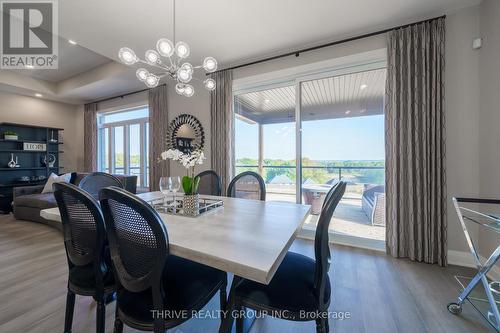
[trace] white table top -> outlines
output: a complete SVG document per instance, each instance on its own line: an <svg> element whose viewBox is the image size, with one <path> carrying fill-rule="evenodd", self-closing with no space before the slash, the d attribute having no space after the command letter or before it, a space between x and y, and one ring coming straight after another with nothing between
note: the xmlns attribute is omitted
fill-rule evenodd
<svg viewBox="0 0 500 333"><path fill-rule="evenodd" d="M269 283L304 222L310 210L310 206L284 202L269 202L221 197L216 197L224 201L223 207L194 218L159 213L166 226L170 244L170 252L175 255L229 272L233 273L241 277L265 284ZM41 216L46 219L60 222L60 216L58 208L42 210ZM163 195L158 192L152 192L137 195L149 203Z"/></svg>

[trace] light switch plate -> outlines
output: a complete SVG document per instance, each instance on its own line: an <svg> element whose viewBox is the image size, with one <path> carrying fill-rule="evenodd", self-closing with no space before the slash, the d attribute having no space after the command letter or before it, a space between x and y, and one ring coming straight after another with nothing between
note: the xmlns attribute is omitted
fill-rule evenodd
<svg viewBox="0 0 500 333"><path fill-rule="evenodd" d="M482 47L482 38L476 38L478 39L474 39L472 45L473 49L478 49Z"/></svg>

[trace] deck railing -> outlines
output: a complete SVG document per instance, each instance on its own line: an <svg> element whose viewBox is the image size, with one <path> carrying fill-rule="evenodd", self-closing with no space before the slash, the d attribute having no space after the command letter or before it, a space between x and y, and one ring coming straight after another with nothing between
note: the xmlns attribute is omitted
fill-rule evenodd
<svg viewBox="0 0 500 333"><path fill-rule="evenodd" d="M302 182L306 187L306 184L325 184L333 179L341 179L347 182L346 193L343 198L360 199L365 188L365 184L380 185L384 184L385 167L381 166L362 166L349 165L345 166L302 166ZM263 165L261 174L268 186L268 193L288 195L294 196L296 191L296 166L279 166ZM259 173L259 165L245 165L241 164L236 166L236 174L245 171L253 171ZM278 176L286 176L285 180L289 182L272 181Z"/></svg>
<svg viewBox="0 0 500 333"><path fill-rule="evenodd" d="M302 170L326 170L328 174L336 174L338 177L338 179L342 179L344 174L348 174L350 173L345 171L350 171L351 175L354 171L375 171L375 173L381 173L383 177L384 166L302 166ZM296 170L296 166L279 166L265 165L261 167L265 170L281 169L288 170L293 170L294 174ZM258 172L260 166L256 165L235 165L236 169L252 169L252 171ZM379 181L373 183L384 183Z"/></svg>

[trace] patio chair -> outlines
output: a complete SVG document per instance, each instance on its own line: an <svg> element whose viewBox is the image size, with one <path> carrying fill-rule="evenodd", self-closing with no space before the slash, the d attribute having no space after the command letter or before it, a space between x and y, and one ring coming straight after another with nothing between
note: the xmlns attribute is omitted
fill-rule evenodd
<svg viewBox="0 0 500 333"><path fill-rule="evenodd" d="M363 210L374 226L386 226L385 217L385 185L365 185L365 189L362 196L362 208Z"/></svg>

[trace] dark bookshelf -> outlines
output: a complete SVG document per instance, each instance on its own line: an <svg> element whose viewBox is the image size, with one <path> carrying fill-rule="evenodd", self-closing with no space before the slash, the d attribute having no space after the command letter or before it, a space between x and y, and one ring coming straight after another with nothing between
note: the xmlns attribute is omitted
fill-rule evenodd
<svg viewBox="0 0 500 333"><path fill-rule="evenodd" d="M0 123L0 212L7 213L13 209L11 207L13 188L17 187L39 185L45 184L46 180L51 173L59 174L63 168L60 164L60 157L63 152L61 149L62 142L59 141L62 128L45 127L32 125L9 123ZM24 143L45 144L47 149L43 151L38 151L24 150ZM17 156L20 167L12 168L8 166L13 153L15 158ZM44 158L48 160L50 155L54 155L56 160L52 168L43 162ZM15 132L19 137L15 140L10 140L5 138L5 132ZM22 177L28 177L29 181L23 180Z"/></svg>

